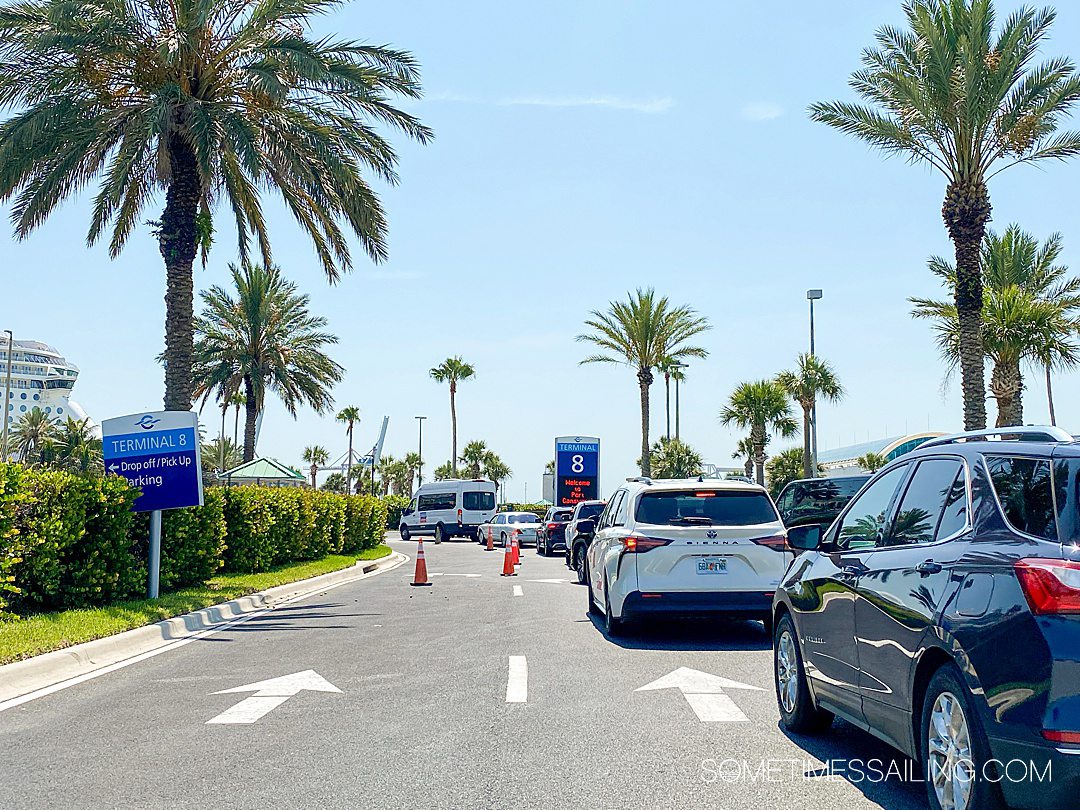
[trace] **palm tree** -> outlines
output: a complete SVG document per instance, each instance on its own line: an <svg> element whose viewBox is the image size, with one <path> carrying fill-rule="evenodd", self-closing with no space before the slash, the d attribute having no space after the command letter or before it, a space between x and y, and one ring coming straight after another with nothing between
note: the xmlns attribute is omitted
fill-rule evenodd
<svg viewBox="0 0 1080 810"><path fill-rule="evenodd" d="M420 469L421 463L421 458L419 454L415 452L409 452L404 457L403 462L406 466L408 471L408 479L405 485L405 494L411 497L413 490L414 481Z"/></svg>
<svg viewBox="0 0 1080 810"><path fill-rule="evenodd" d="M773 379L741 383L730 396L729 404L720 412L720 419L724 425L734 424L743 429L749 429L754 458L757 484L764 485L765 445L771 433L786 438L793 436L798 432L797 424L792 416L789 398L783 387Z"/></svg>
<svg viewBox="0 0 1080 810"><path fill-rule="evenodd" d="M690 339L711 328L707 320L688 306L671 306L667 297L657 297L654 288L629 293L627 302L612 301L607 312L592 311L584 324L594 331L577 336L578 341L592 343L606 352L585 358L581 363L624 363L636 369L640 395L641 419L641 453L640 460L642 475L650 475L649 428L650 407L649 393L654 377L652 371L664 363L692 357L705 358L708 353L704 348L686 344Z"/></svg>
<svg viewBox="0 0 1080 810"><path fill-rule="evenodd" d="M234 429L233 444L239 446L238 428L240 409L246 405L246 395L241 391L237 390L227 397L227 402L234 407Z"/></svg>
<svg viewBox="0 0 1080 810"><path fill-rule="evenodd" d="M651 448L650 468L653 475L658 478L670 479L695 477L702 473L703 461L702 456L684 442L673 438L661 437Z"/></svg>
<svg viewBox="0 0 1080 810"><path fill-rule="evenodd" d="M884 26L877 31L877 48L863 51L863 69L853 74L849 84L869 105L842 102L814 103L809 110L812 119L830 125L885 151L931 167L946 177L947 187L941 213L954 246L958 274L954 303L959 323L959 359L963 393L965 430L986 427L985 389L981 322L983 301L980 249L991 210L987 180L1016 163L1031 163L1049 158L1066 159L1080 152L1080 132L1054 133L1080 96L1080 82L1069 59L1060 58L1035 66L1034 59L1056 16L1052 9L1035 10L1024 7L1006 18L995 36L996 17L992 0L909 0L905 5L907 28Z"/></svg>
<svg viewBox="0 0 1080 810"><path fill-rule="evenodd" d="M351 492L351 469L353 457L353 448L354 426L360 419L360 409L355 406L348 406L339 411L336 416L336 420L345 424L348 438L348 453L346 462L345 489L346 492Z"/></svg>
<svg viewBox="0 0 1080 810"><path fill-rule="evenodd" d="M732 459L738 460L742 458L744 465L745 476L750 479L753 474L754 461L755 455L753 441L750 436L746 436L738 441L735 452L732 455ZM766 447L771 439L767 434L765 439Z"/></svg>
<svg viewBox="0 0 1080 810"><path fill-rule="evenodd" d="M204 405L213 391L223 389L233 394L243 388L246 411L244 443L244 462L254 459L257 417L264 409L267 389L276 394L295 420L299 404L307 404L318 413L327 413L332 405L331 387L342 379L343 368L324 354L323 348L337 343L337 337L323 330L327 319L311 315L308 309L309 296L298 293L296 285L283 279L279 268L244 265L243 269L231 264L230 270L237 297L217 285L202 293L203 311L196 320L195 368L196 392Z"/></svg>
<svg viewBox="0 0 1080 810"><path fill-rule="evenodd" d="M773 498L778 498L784 487L792 481L799 479L804 472L803 467L804 458L803 448L793 447L773 455L766 463L766 471L769 491Z"/></svg>
<svg viewBox="0 0 1080 810"><path fill-rule="evenodd" d="M226 436L217 439L203 446L203 453L204 457L215 460L220 466L220 471L229 470L243 462L242 449L235 444L232 439Z"/></svg>
<svg viewBox="0 0 1080 810"><path fill-rule="evenodd" d="M814 478L813 461L811 453L812 415L818 398L837 403L843 396L844 390L833 368L824 360L817 356L803 353L798 356L797 367L794 371L783 371L777 377L777 381L791 398L801 406L803 413L803 478Z"/></svg>
<svg viewBox="0 0 1080 810"><path fill-rule="evenodd" d="M82 475L100 475L102 470L102 440L95 436L93 426L88 418L80 420L68 418L53 434L46 442L43 449L43 455L50 465L66 471Z"/></svg>
<svg viewBox="0 0 1080 810"><path fill-rule="evenodd" d="M658 366L658 370L663 373L665 385L665 423L666 427L665 436L671 439L671 430L670 385L672 380L679 382L685 381L685 375L677 359L669 358L664 358Z"/></svg>
<svg viewBox="0 0 1080 810"><path fill-rule="evenodd" d="M10 431L11 443L10 448L14 455L21 463L40 462L45 448L56 435L59 427L59 422L39 407L35 405L30 411L22 415L14 423Z"/></svg>
<svg viewBox="0 0 1080 810"><path fill-rule="evenodd" d="M1063 247L1060 235L1054 234L1041 246L1036 238L1013 223L1001 236L989 231L982 247L981 263L985 268L983 323L984 354L992 361L990 388L998 407L996 426L1023 424L1021 363L1027 361L1045 370L1049 367L1070 367L1080 362L1080 348L1073 341L1080 323L1080 278L1067 276L1067 267L1056 263ZM952 302L912 297L914 316L933 319L939 346L951 372L959 362L960 331L955 306ZM928 262L931 272L940 278L947 289L955 289L957 278L955 267L942 257L932 257ZM1047 392L1053 419L1052 388L1047 374Z"/></svg>
<svg viewBox="0 0 1080 810"><path fill-rule="evenodd" d="M216 202L225 202L238 232L240 259L246 262L254 240L264 265L271 265L270 240L262 206L261 192L276 190L313 243L326 276L332 283L352 267L347 231L355 235L373 261L387 257L385 213L365 174L396 184L396 153L375 124L391 127L424 144L433 136L416 118L391 106L392 96L420 97L418 64L408 52L305 33L312 22L335 7L335 0L265 0L138 0L113 4L89 0L41 0L5 7L0 15L0 97L15 113L0 125L0 203L11 198L15 235L23 239L69 197L100 177L87 239L93 245L110 229L109 254L118 255L150 204L164 196L164 209L154 231L166 269L165 408L188 411L193 399L193 263L200 250L204 260L212 238Z"/></svg>
<svg viewBox="0 0 1080 810"><path fill-rule="evenodd" d="M492 451L488 451L484 458L483 469L483 477L494 482L496 487L496 493L500 489L503 482L512 476L512 470L502 460L499 456Z"/></svg>
<svg viewBox="0 0 1080 810"><path fill-rule="evenodd" d="M449 383L451 417L452 425L452 453L450 462L453 472L456 476L457 468L457 426L456 397L458 382L475 378L476 372L472 365L466 362L458 355L447 359L429 371L431 378L440 383Z"/></svg>
<svg viewBox="0 0 1080 810"><path fill-rule="evenodd" d="M312 485L312 489L317 489L316 479L317 473L319 468L326 465L329 459L329 452L325 447L318 445L305 447L302 458L304 462L310 465L310 472Z"/></svg>
<svg viewBox="0 0 1080 810"><path fill-rule="evenodd" d="M874 452L869 452L857 458L857 465L871 473L875 472L888 463L888 459L884 455Z"/></svg>
<svg viewBox="0 0 1080 810"><path fill-rule="evenodd" d="M454 464L450 461L448 461L438 466L433 471L433 477L436 481L454 478L456 474Z"/></svg>
<svg viewBox="0 0 1080 810"><path fill-rule="evenodd" d="M459 458L459 462L463 465L465 476L471 478L479 478L483 472L483 468L487 455L491 452L483 441L470 441L465 445Z"/></svg>

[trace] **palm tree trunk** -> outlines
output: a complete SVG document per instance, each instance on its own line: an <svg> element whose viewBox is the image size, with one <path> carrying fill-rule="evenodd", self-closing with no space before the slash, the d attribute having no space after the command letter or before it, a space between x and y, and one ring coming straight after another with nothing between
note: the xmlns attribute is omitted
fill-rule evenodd
<svg viewBox="0 0 1080 810"><path fill-rule="evenodd" d="M313 462L310 469L311 474L312 486L312 490L316 489L316 477L318 466Z"/></svg>
<svg viewBox="0 0 1080 810"><path fill-rule="evenodd" d="M165 389L164 406L166 410L187 411L191 409L194 385L192 372L194 331L193 318L193 266L197 250L197 214L202 196L201 183L195 156L190 144L179 134L169 136L167 148L170 165L170 178L159 234L159 250L166 264L165 373Z"/></svg>
<svg viewBox="0 0 1080 810"><path fill-rule="evenodd" d="M812 469L813 465L811 450L811 409L803 405L803 468L804 478L814 478L817 472Z"/></svg>
<svg viewBox="0 0 1080 810"><path fill-rule="evenodd" d="M651 464L649 438L649 423L650 413L649 390L653 377L650 370L642 367L638 372L638 376L640 395L641 419L641 475L647 477L651 476Z"/></svg>
<svg viewBox="0 0 1080 810"><path fill-rule="evenodd" d="M753 473L753 457L748 456L744 464L744 468L745 474L748 479L752 477Z"/></svg>
<svg viewBox="0 0 1080 810"><path fill-rule="evenodd" d="M765 444L765 434L764 425L753 425L751 429L751 440L754 452L754 457L756 480L759 485L764 486L765 480L764 472L765 454L764 450Z"/></svg>
<svg viewBox="0 0 1080 810"><path fill-rule="evenodd" d="M223 399L222 410L222 418L220 438L220 464L219 469L223 472L225 469L225 445L226 439L224 431L226 427L226 417L228 405L227 400Z"/></svg>
<svg viewBox="0 0 1080 810"><path fill-rule="evenodd" d="M1052 385L1052 369L1050 364L1045 364L1045 375L1050 424L1056 426L1056 417L1054 405Z"/></svg>
<svg viewBox="0 0 1080 810"><path fill-rule="evenodd" d="M250 376L245 376L244 380L246 399L245 411L244 462L248 462L254 459L256 436L256 427L259 410L255 395L253 382Z"/></svg>
<svg viewBox="0 0 1080 810"><path fill-rule="evenodd" d="M234 449L238 444L238 428L240 409L240 404L236 403L234 410L235 410L234 417Z"/></svg>
<svg viewBox="0 0 1080 810"><path fill-rule="evenodd" d="M949 184L942 209L942 216L954 244L957 276L955 299L960 335L960 358L965 430L983 429L986 425L986 398L982 328L983 292L980 258L980 251L991 209L987 187L981 178L953 181Z"/></svg>
<svg viewBox="0 0 1080 810"><path fill-rule="evenodd" d="M451 380L450 387L450 401L452 424L452 452L451 467L455 478L457 473L457 427L456 404L456 384Z"/></svg>
<svg viewBox="0 0 1080 810"><path fill-rule="evenodd" d="M991 392L997 403L997 417L994 427L1003 427L1019 425L1023 425L1022 404L1022 377L1018 361L1000 361L995 363L991 375L990 386Z"/></svg>
<svg viewBox="0 0 1080 810"><path fill-rule="evenodd" d="M346 494L351 494L351 470L353 455L353 423L351 419L348 424L347 432L349 441L348 448L346 478L346 486L345 490Z"/></svg>

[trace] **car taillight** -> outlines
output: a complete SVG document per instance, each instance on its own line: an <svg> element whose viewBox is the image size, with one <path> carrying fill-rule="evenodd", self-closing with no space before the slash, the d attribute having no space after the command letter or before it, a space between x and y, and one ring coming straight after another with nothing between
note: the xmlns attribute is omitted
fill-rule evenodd
<svg viewBox="0 0 1080 810"><path fill-rule="evenodd" d="M764 546L776 551L783 552L789 550L785 534L779 534L770 536L751 539L756 544Z"/></svg>
<svg viewBox="0 0 1080 810"><path fill-rule="evenodd" d="M462 509L459 508L457 511L457 520L460 525L462 522L463 517L463 513Z"/></svg>
<svg viewBox="0 0 1080 810"><path fill-rule="evenodd" d="M557 524L553 522L547 524L547 529L549 530L553 530L557 528Z"/></svg>
<svg viewBox="0 0 1080 810"><path fill-rule="evenodd" d="M1059 614L1080 614L1080 563L1067 561L1037 558L1026 558L1015 563L1015 571L1031 609L1036 615Z"/></svg>
<svg viewBox="0 0 1080 810"><path fill-rule="evenodd" d="M637 534L631 534L623 539L624 553L644 553L653 549L665 546L671 543L672 539L665 539L649 537Z"/></svg>
<svg viewBox="0 0 1080 810"><path fill-rule="evenodd" d="M1047 730L1043 729L1041 733L1044 738L1052 742L1058 743L1075 744L1080 744L1080 732L1068 731Z"/></svg>

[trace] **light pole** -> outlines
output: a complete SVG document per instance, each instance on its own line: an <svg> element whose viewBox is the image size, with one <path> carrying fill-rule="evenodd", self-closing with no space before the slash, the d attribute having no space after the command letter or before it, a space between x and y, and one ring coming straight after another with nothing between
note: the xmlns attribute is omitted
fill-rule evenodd
<svg viewBox="0 0 1080 810"><path fill-rule="evenodd" d="M8 459L9 411L11 407L11 384L13 349L13 334L11 330L4 330L8 337L5 390L3 409L0 416L3 420L2 433L0 440L0 463L6 463Z"/></svg>
<svg viewBox="0 0 1080 810"><path fill-rule="evenodd" d="M422 468L423 464L422 449L422 433L423 421L428 418L425 416L416 416L415 418L418 422L418 455L419 459L417 471L417 483L418 489L422 484Z"/></svg>
<svg viewBox="0 0 1080 810"><path fill-rule="evenodd" d="M815 350L814 313L814 301L823 298L823 291L819 289L809 289L806 294L809 303L810 349L810 357L814 358ZM811 452L812 462L811 477L817 477L818 464L816 396L811 413Z"/></svg>
<svg viewBox="0 0 1080 810"><path fill-rule="evenodd" d="M675 385L675 436L676 442L680 442L680 407L679 386L681 375L681 370L688 367L688 364L677 361L671 364L674 373Z"/></svg>

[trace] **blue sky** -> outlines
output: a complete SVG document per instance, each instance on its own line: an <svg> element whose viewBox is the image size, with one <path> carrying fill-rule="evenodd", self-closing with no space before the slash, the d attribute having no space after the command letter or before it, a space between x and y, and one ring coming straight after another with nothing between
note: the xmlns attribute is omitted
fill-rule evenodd
<svg viewBox="0 0 1080 810"><path fill-rule="evenodd" d="M427 415L424 458L435 465L450 457L447 389L427 379L428 368L457 353L476 365L479 376L459 389L460 440L483 439L511 465L510 497L537 496L554 435L591 434L602 437L601 477L605 491L633 472L640 439L635 378L626 367L578 366L587 349L574 341L588 312L638 286L651 286L708 316L715 328L702 339L711 357L694 363L682 391L682 436L714 463L728 464L738 434L719 425L716 415L735 385L789 367L807 342L806 288L824 288L817 319L818 352L833 363L849 392L842 404L819 409L821 448L909 431L960 427L959 384L942 387L943 370L927 324L911 321L906 297L938 293L925 258L951 250L939 213L945 182L925 168L911 167L806 119L811 101L850 97L845 82L879 24L901 22L900 2L644 2L584 0L537 3L411 1L388 4L353 3L318 23L319 30L412 50L423 64L426 99L408 106L436 131L435 143L422 147L399 140L402 183L382 192L391 224L389 261L377 267L363 261L335 287L324 282L308 244L276 201L270 204L276 259L341 339L333 356L349 370L335 400L363 410L357 445L367 450L384 415L391 417L386 450L399 455L416 447L416 414ZM8 226L0 230L0 328L54 344L82 369L74 396L96 420L160 406L164 275L156 244L144 229L115 262L101 245L85 248L90 194L70 202L26 242L15 242ZM1080 163L1011 168L991 183L995 228L1017 221L1036 234L1064 233L1066 262L1080 269L1080 232L1073 203ZM305 445L317 442L344 453L344 430L333 419L302 410L296 423L274 402L270 403L259 451L296 464ZM1059 18L1044 54L1080 56L1080 8L1059 3ZM224 282L236 243L222 215L210 266L196 271L197 289ZM1056 381L1059 420L1076 428L1080 374ZM1040 378L1031 375L1025 403L1027 421L1046 421ZM653 436L664 430L663 385L653 387ZM214 411L206 410L208 431L216 432Z"/></svg>

